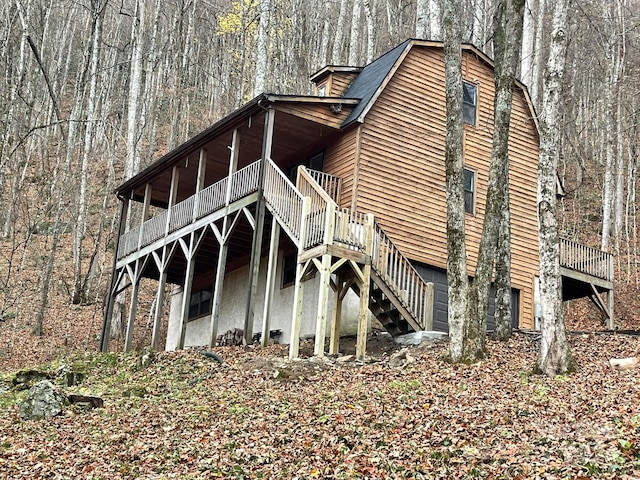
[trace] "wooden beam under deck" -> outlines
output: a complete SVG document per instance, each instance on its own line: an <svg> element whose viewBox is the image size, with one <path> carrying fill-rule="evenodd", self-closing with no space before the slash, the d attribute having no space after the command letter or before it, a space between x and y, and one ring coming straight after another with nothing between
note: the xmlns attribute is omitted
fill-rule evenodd
<svg viewBox="0 0 640 480"><path fill-rule="evenodd" d="M133 262L137 259L148 255L152 252L162 248L163 245L171 243L181 238L188 236L192 232L204 227L211 223L221 219L228 215L256 202L258 194L256 192L230 204L229 207L218 210L196 221L177 230L128 255L117 261L116 268L117 270Z"/></svg>

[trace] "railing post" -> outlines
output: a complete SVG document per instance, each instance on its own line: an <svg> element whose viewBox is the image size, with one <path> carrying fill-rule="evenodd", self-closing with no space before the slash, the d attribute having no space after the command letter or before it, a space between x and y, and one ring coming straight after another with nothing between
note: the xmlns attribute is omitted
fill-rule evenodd
<svg viewBox="0 0 640 480"><path fill-rule="evenodd" d="M293 305L292 322L290 343L289 352L289 359L291 360L298 357L299 351L300 334L302 313L302 306L304 294L304 289L302 279L302 264L297 261ZM297 252L300 253L304 250L304 246L306 242L306 226L311 207L311 199L308 197L304 197L302 207L300 223L300 245Z"/></svg>
<svg viewBox="0 0 640 480"><path fill-rule="evenodd" d="M434 297L435 299L434 290L434 285L431 281L426 284L426 291L424 307L424 329L428 331L434 330L433 329Z"/></svg>
<svg viewBox="0 0 640 480"><path fill-rule="evenodd" d="M363 280L360 290L360 299L357 334L356 355L357 359L363 361L366 353L366 347L368 328L369 305L370 293L371 265L371 257L373 249L374 219L373 214L366 214L365 226L364 247L366 257L365 264L362 268Z"/></svg>

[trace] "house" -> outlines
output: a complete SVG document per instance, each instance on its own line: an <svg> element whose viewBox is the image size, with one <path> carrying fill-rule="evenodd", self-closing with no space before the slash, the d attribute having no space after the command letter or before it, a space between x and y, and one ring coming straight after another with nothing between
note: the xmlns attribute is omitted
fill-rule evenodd
<svg viewBox="0 0 640 480"><path fill-rule="evenodd" d="M325 335L330 337L330 352L337 352L340 332L358 333L358 356L364 355L367 328L373 320L393 335L421 329L447 330L445 152L445 80L442 43L409 39L363 68L328 66L311 76L316 95L302 96L262 94L169 153L116 189L122 212L101 347L108 350L111 312L115 295L130 289L126 349L131 348L139 286L143 277L157 282L157 298L151 344L157 348L165 294L172 288L166 349L215 344L217 335L235 327L242 328L245 341L252 342L254 330L265 343L271 331L281 332L279 341L290 344L290 356L296 356L300 335L316 334L315 354L324 354ZM513 101L510 142L510 198L512 234L513 323L521 327L535 329L538 261L536 190L539 138L536 117L525 87L518 82ZM492 139L494 86L492 61L471 44L463 46L466 231L469 272L473 275L482 227ZM609 253L562 239L563 298L590 297L613 319L613 265Z"/></svg>

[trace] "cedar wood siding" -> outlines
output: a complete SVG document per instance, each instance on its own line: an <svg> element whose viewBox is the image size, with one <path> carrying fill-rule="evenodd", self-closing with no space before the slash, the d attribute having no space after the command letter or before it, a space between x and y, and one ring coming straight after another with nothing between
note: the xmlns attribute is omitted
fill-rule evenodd
<svg viewBox="0 0 640 480"><path fill-rule="evenodd" d="M355 176L355 169L357 154L357 128L349 128L347 132L325 150L324 171L342 179L339 203L340 208L350 208L353 196Z"/></svg>
<svg viewBox="0 0 640 480"><path fill-rule="evenodd" d="M341 125L349 114L352 108L343 107L341 112L335 114L331 110L330 105L326 104L297 104L294 102L283 102L276 105L276 110L315 122L321 125L327 125L338 130Z"/></svg>
<svg viewBox="0 0 640 480"><path fill-rule="evenodd" d="M374 213L376 219L408 258L440 268L446 268L447 250L444 150L445 144L445 107L443 49L414 46L393 76L367 115L363 127L356 203L358 211ZM533 280L538 271L538 249L536 203L538 140L537 132L522 92L517 89L514 96L510 142L510 195L512 234L512 286L520 291L520 326L533 327ZM476 128L465 124L464 154L466 167L476 171L475 215L466 214L467 254L468 271L473 276L482 227L492 141L494 88L492 68L467 51L463 51L463 78L478 85L478 111Z"/></svg>
<svg viewBox="0 0 640 480"><path fill-rule="evenodd" d="M330 82L327 96L328 95L333 96L342 96L347 89L351 84L356 77L357 77L357 73L335 72L331 74L329 81Z"/></svg>

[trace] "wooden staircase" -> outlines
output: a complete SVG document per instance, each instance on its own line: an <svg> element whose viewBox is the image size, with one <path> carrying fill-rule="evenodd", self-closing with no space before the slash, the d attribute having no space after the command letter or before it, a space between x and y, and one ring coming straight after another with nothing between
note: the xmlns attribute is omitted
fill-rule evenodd
<svg viewBox="0 0 640 480"><path fill-rule="evenodd" d="M264 193L267 207L299 249L299 262L308 262L307 267L303 268L306 276L321 263L313 260L323 255L331 255L333 272L340 273L343 279L349 280L350 287L360 297L364 281L368 282L368 309L389 333L393 336L420 330L431 330L433 322L433 285L424 281L418 273L372 217L369 225L366 214L338 208L336 200L339 194L340 179L327 174L300 167L295 187L274 163L269 160L266 167ZM369 278L365 280L359 267L366 264L371 266Z"/></svg>

